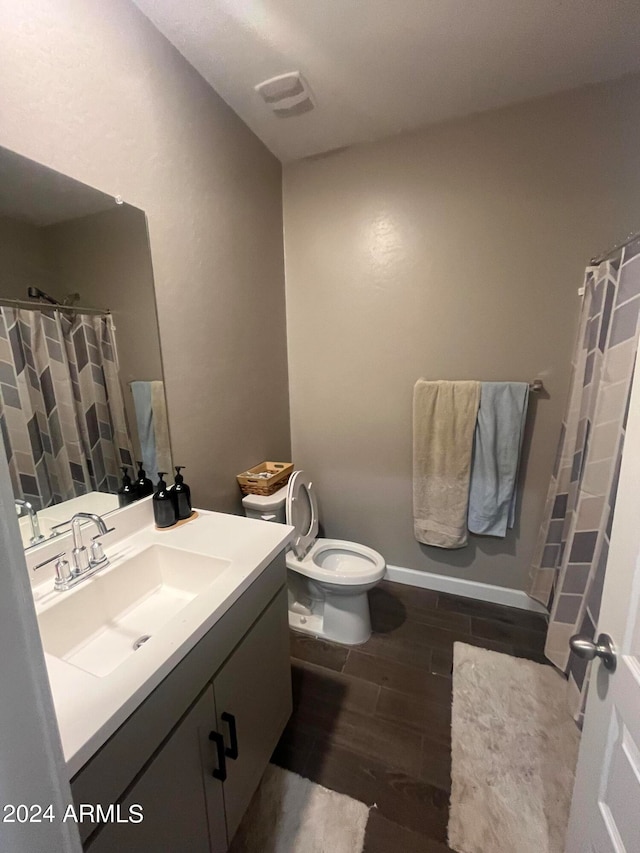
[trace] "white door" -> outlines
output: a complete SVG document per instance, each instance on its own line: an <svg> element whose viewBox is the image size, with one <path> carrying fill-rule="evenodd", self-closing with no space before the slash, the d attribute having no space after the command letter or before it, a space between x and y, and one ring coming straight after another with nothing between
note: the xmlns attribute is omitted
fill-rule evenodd
<svg viewBox="0 0 640 853"><path fill-rule="evenodd" d="M616 654L616 670L609 672L601 660L595 661L592 671L567 839L566 853L640 853L640 359L637 358L606 575L598 630L611 636Z"/></svg>

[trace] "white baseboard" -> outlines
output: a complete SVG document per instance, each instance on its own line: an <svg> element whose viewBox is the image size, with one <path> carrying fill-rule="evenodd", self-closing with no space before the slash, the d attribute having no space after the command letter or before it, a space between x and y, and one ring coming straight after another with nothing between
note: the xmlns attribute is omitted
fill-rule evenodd
<svg viewBox="0 0 640 853"><path fill-rule="evenodd" d="M385 578L390 581L479 600L546 614L547 610L540 604L532 599L522 590L513 589L480 582L462 579L414 569L388 565L386 571Z"/></svg>

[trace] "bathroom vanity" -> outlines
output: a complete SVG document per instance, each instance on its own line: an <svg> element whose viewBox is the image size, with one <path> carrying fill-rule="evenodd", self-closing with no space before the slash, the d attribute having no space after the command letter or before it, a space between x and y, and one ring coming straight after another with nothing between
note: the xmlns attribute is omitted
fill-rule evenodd
<svg viewBox="0 0 640 853"><path fill-rule="evenodd" d="M84 848L95 853L186 850L225 853L291 713L291 691L284 550L291 537L291 528L217 513L201 512L198 518L174 530L155 531L148 499L108 516L114 531L103 543L111 565L67 592L53 592L52 568L34 587L34 596L61 736ZM108 819L98 827L95 818L98 804ZM36 548L40 562L49 555Z"/></svg>

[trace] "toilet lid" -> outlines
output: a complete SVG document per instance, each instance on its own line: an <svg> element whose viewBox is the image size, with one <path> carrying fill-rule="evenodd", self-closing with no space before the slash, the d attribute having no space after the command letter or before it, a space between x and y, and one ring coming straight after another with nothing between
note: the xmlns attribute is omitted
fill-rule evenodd
<svg viewBox="0 0 640 853"><path fill-rule="evenodd" d="M286 522L295 528L295 537L292 544L292 549L297 559L302 560L310 550L316 540L318 533L318 507L312 482L304 471L295 471L289 481L286 502Z"/></svg>

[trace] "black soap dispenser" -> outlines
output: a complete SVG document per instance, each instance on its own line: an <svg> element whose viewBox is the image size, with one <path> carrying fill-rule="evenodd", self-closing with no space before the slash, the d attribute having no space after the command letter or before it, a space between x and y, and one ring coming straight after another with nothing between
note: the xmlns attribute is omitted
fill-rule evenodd
<svg viewBox="0 0 640 853"><path fill-rule="evenodd" d="M138 497L136 486L132 482L128 474L128 467L124 466L121 469L123 473L122 483L117 493L119 506L123 507L128 505L135 501Z"/></svg>
<svg viewBox="0 0 640 853"><path fill-rule="evenodd" d="M163 477L168 472L158 472L159 481L152 499L154 513L155 523L158 528L166 528L175 524L177 519L173 500L171 494Z"/></svg>
<svg viewBox="0 0 640 853"><path fill-rule="evenodd" d="M189 519L192 514L192 509L190 492L190 488L184 481L184 479L180 472L185 466L175 466L176 474L174 479L174 483L171 489L177 520Z"/></svg>
<svg viewBox="0 0 640 853"><path fill-rule="evenodd" d="M142 466L143 465L142 461L138 461L139 470L137 476L138 478L135 484L138 492L137 497L140 498L146 497L153 494L154 489L152 480L146 476L146 472Z"/></svg>

